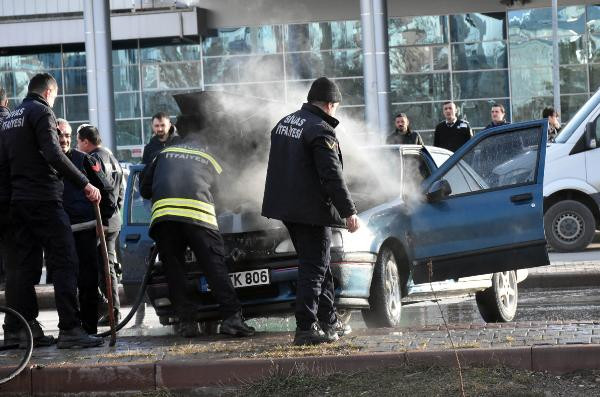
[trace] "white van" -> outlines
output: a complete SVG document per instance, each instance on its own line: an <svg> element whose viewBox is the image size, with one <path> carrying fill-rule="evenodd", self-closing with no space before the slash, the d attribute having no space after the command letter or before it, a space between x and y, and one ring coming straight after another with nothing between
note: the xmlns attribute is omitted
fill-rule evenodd
<svg viewBox="0 0 600 397"><path fill-rule="evenodd" d="M555 143L550 143L546 153L544 184L544 225L546 238L551 247L560 252L577 251L585 249L594 238L595 230L600 228L600 89L587 102L572 118L557 137Z"/></svg>

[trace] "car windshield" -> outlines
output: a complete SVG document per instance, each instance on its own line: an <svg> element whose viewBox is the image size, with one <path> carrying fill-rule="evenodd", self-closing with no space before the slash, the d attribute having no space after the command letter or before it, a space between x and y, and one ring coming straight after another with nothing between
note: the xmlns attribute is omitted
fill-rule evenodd
<svg viewBox="0 0 600 397"><path fill-rule="evenodd" d="M350 191L358 211L360 212L400 197L409 186L416 186L429 172L418 154L402 155L400 149L395 146L386 147L366 148L350 153L345 157L344 174Z"/></svg>
<svg viewBox="0 0 600 397"><path fill-rule="evenodd" d="M570 120L555 139L555 143L565 143L574 133L577 129L594 109L600 104L600 90L598 90L579 110Z"/></svg>

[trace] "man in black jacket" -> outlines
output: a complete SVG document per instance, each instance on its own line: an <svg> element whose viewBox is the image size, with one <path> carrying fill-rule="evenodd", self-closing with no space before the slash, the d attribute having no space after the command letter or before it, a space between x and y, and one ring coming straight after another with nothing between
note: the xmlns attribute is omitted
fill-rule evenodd
<svg viewBox="0 0 600 397"><path fill-rule="evenodd" d="M443 112L445 120L438 124L435 129L434 136L434 146L444 148L453 152L457 150L473 136L473 133L469 124L467 121L457 118L457 111L456 106L453 102L449 101L443 103Z"/></svg>
<svg viewBox="0 0 600 397"><path fill-rule="evenodd" d="M494 104L491 108L491 122L484 128L487 129L503 125L508 124L505 118L505 107L501 104Z"/></svg>
<svg viewBox="0 0 600 397"><path fill-rule="evenodd" d="M395 131L391 134L387 136L386 140L386 144L411 144L424 145L423 141L419 133L411 130L408 118L405 113L399 113L395 118Z"/></svg>
<svg viewBox="0 0 600 397"><path fill-rule="evenodd" d="M338 141L334 130L339 122L334 116L341 100L341 94L335 83L324 76L313 81L308 94L307 101L300 110L281 119L271 132L271 143L262 210L263 216L283 221L289 232L291 239L298 254L298 282L296 294L296 318L297 328L293 344L299 345L316 344L338 340L338 333L344 333L344 327L337 317L334 305L334 287L330 264L331 227L347 227L350 232L356 231L359 226L356 210L342 174L343 163Z"/></svg>
<svg viewBox="0 0 600 397"><path fill-rule="evenodd" d="M99 262L97 243L95 213L92 203L86 199L82 191L74 186L69 180L64 181L63 204L71 222L79 265L78 272L78 295L80 307L80 316L83 328L87 333L92 335L97 333L98 317L97 318L99 297L97 291L98 284ZM108 223L108 219L115 211L116 204L112 201L112 186L105 176L98 161L81 151L71 148L71 140L72 128L66 119L58 119L59 143L63 151L75 166L89 179L90 183L100 190L102 198L100 204L103 223Z"/></svg>
<svg viewBox="0 0 600 397"><path fill-rule="evenodd" d="M158 154L164 148L178 142L180 138L176 130L175 126L171 124L169 116L163 112L158 112L152 118L152 124L153 136L148 144L145 145L143 153L142 164L149 164Z"/></svg>
<svg viewBox="0 0 600 397"><path fill-rule="evenodd" d="M122 225L121 212L123 204L125 186L123 176L123 171L118 161L109 149L103 148L101 138L98 129L91 125L83 125L78 128L77 137L78 149L92 156L98 161L112 188L110 200L115 204L115 209L114 214L108 219L108 225L105 236L110 264L110 273L112 288L113 303L115 312L115 318L118 323L121 317L120 308L120 301L118 293L118 279L116 274L116 270L119 265L116 253L116 242ZM99 281L100 291L104 301L107 293L104 271L104 266L100 266L100 276ZM109 325L109 318L108 313L102 313L97 325Z"/></svg>
<svg viewBox="0 0 600 397"><path fill-rule="evenodd" d="M203 149L196 132L190 132L180 142L165 149L148 166L141 183L140 194L147 199L152 199L152 214L149 235L156 241L169 287L169 294L178 313L180 322L179 331L183 337L193 337L199 334L198 324L195 320L196 309L194 303L187 293L184 256L186 248L190 247L202 268L223 319L220 333L236 336L253 336L254 328L247 326L243 319L241 306L229 276L225 259L224 242L219 232L212 192L223 169L214 157Z"/></svg>
<svg viewBox="0 0 600 397"><path fill-rule="evenodd" d="M0 128L10 171L11 205L11 216L14 222L13 234L15 239L16 260L14 265L19 276L32 271L31 267L40 266L37 262L27 260L33 246L39 242L43 246L47 265L54 275L54 290L56 306L59 317L59 329L58 348L94 347L103 343L102 339L89 336L81 326L77 301L77 258L69 219L62 205L63 187L62 176L71 182L75 187L82 190L89 201L96 202L100 201L100 193L66 156L59 147L56 120L51 108L58 93L58 85L51 75L45 73L34 76L29 83L28 94L21 104L2 121ZM30 279L18 284L7 282L6 293L7 305L17 310L29 321L34 321L38 314L34 285ZM5 319L5 342L13 338L20 341L19 323L8 315Z"/></svg>

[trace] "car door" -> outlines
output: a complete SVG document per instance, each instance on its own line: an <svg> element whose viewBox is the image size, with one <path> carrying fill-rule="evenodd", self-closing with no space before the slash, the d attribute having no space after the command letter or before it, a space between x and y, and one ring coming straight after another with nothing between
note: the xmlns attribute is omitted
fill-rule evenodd
<svg viewBox="0 0 600 397"><path fill-rule="evenodd" d="M128 179L123 210L123 225L119 236L119 240L121 255L121 260L123 264L123 278L122 282L126 290L131 286L139 286L146 271L146 260L154 243L148 234L148 228L151 216L151 202L142 198L139 193L139 179L144 166L134 166L130 168L130 174Z"/></svg>
<svg viewBox="0 0 600 397"><path fill-rule="evenodd" d="M409 236L413 259L413 279L415 283L444 280L549 264L543 225L543 179L547 123L543 120L509 125L501 129L496 129L479 133L462 147L423 183L423 201L414 208L410 217Z"/></svg>

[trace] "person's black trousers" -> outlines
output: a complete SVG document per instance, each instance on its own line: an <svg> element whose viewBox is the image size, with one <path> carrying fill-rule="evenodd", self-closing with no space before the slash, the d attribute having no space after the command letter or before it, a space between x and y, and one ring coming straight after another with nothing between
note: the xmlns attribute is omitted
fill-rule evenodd
<svg viewBox="0 0 600 397"><path fill-rule="evenodd" d="M153 231L169 286L170 296L175 306L181 321L194 321L196 309L195 304L186 292L186 280L185 253L187 246L193 251L211 288L211 293L219 304L219 309L223 320L242 310L241 306L229 277L225 260L223 240L219 232L183 222L166 221L156 224Z"/></svg>
<svg viewBox="0 0 600 397"><path fill-rule="evenodd" d="M11 203L11 215L14 231L14 251L15 259L11 265L15 267L15 279L7 282L7 305L17 310L29 321L37 317L37 305L34 284L38 282L41 269L40 255L35 247L41 245L44 250L47 269L53 274L53 278L55 301L59 319L58 327L62 330L68 330L80 325L77 297L77 285L78 263L74 240L68 216L64 210L61 203L54 201L37 201L21 200ZM12 287L16 288L13 295Z"/></svg>
<svg viewBox="0 0 600 397"><path fill-rule="evenodd" d="M1 224L0 239L0 249L6 273L6 279L5 294L7 305L22 314L29 322L38 316L39 312L34 286L38 284L42 273L43 261L43 252L41 246L37 244L32 244L30 253L26 255L26 266L19 266L16 259L15 250L14 230L11 224L7 222ZM4 325L5 330L16 331L23 325L17 319L12 316L5 316ZM8 214L8 208L3 208L4 213Z"/></svg>
<svg viewBox="0 0 600 397"><path fill-rule="evenodd" d="M117 262L116 249L116 242L119 234L118 230L117 232L107 232L105 235L108 254L110 265L110 273L112 288L114 310L120 311L120 301L118 293L118 279L116 273L115 266ZM102 262L99 268L99 284L101 295L102 293L101 299L105 300L106 294L106 284L104 272L104 265ZM101 254L99 252L99 260L103 261Z"/></svg>
<svg viewBox="0 0 600 397"><path fill-rule="evenodd" d="M296 305L295 312L297 327L302 330L308 330L313 323L317 321L332 325L337 319L334 304L335 295L333 278L330 267L331 228L324 226L303 224L288 222L284 222L298 255L298 279L296 293Z"/></svg>
<svg viewBox="0 0 600 397"><path fill-rule="evenodd" d="M98 285L98 274L99 260L98 256L96 231L94 228L73 233L79 265L77 282L78 286L78 294L80 309L80 317L83 329L89 334L96 334L97 330L98 318L97 314L98 310L99 298L97 289Z"/></svg>

